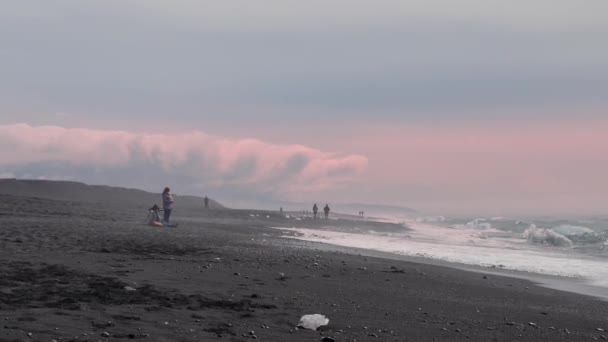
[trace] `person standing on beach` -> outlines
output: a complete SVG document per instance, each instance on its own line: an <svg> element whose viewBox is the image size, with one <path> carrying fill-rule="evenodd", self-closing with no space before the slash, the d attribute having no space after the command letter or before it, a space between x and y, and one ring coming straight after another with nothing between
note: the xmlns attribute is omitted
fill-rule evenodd
<svg viewBox="0 0 608 342"><path fill-rule="evenodd" d="M169 225L169 221L170 217L173 207L174 202L172 194L170 193L170 189L169 187L165 187L161 196L162 198L164 217L163 222L167 225Z"/></svg>
<svg viewBox="0 0 608 342"><path fill-rule="evenodd" d="M318 208L317 204L315 203L313 206L313 218L317 219L315 218L317 218Z"/></svg>
<svg viewBox="0 0 608 342"><path fill-rule="evenodd" d="M206 195L204 198L204 207L205 209L209 208L209 199Z"/></svg>
<svg viewBox="0 0 608 342"><path fill-rule="evenodd" d="M324 206L324 211L325 219L328 219L330 211L330 208L328 204L326 204L325 208Z"/></svg>

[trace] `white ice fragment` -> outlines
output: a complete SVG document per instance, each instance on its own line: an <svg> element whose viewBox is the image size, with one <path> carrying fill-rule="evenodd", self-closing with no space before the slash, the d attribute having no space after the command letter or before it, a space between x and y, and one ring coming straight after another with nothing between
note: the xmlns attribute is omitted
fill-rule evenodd
<svg viewBox="0 0 608 342"><path fill-rule="evenodd" d="M302 316L298 324L298 328L299 327L311 330L317 330L319 327L327 325L329 323L329 319L323 315L319 314L314 314L310 315L306 315Z"/></svg>
<svg viewBox="0 0 608 342"><path fill-rule="evenodd" d="M128 292L132 292L137 290L136 289L130 286L125 286L123 289Z"/></svg>
<svg viewBox="0 0 608 342"><path fill-rule="evenodd" d="M550 229L544 228L539 228L532 224L523 234L523 238L528 240L528 242L537 244L541 244L560 247L572 247L572 241L564 235L557 233Z"/></svg>

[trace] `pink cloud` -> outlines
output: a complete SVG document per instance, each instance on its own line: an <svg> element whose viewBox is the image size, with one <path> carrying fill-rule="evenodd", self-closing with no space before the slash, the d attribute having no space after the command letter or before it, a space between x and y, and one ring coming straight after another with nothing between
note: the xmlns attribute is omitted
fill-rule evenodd
<svg viewBox="0 0 608 342"><path fill-rule="evenodd" d="M157 169L168 175L189 177L202 185L221 186L225 184L243 186L286 195L295 188L299 191L312 191L331 188L359 177L367 167L367 158L360 155L341 155L300 145L289 145L273 144L254 139L230 139L195 131L179 134L151 134L120 131L68 128L53 126L31 126L27 124L0 125L0 172L9 172L18 167L23 168L32 163L64 163L78 167L94 168L101 171L125 168L141 168L142 176L152 169Z"/></svg>

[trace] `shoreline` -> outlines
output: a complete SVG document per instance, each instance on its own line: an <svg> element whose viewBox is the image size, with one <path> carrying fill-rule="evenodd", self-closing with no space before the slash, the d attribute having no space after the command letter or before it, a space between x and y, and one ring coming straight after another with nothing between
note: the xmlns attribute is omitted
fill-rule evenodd
<svg viewBox="0 0 608 342"><path fill-rule="evenodd" d="M603 300L537 286L528 280L499 275L484 275L451 267L347 253L318 244L312 247L301 241L281 238L276 229L266 228L281 219L277 213L268 212L254 218L246 211L218 210L176 211L179 229L159 229L146 226L141 220L142 208L107 204L58 201L0 195L0 315L4 328L0 330L0 341L125 341L135 339L143 341L249 341L253 339L264 341L318 341L323 337L331 337L336 341L570 341L608 338L607 327L608 309ZM325 314L331 322L317 331L295 329L301 315Z"/></svg>
<svg viewBox="0 0 608 342"><path fill-rule="evenodd" d="M403 261L425 265L430 265L450 268L469 272L527 280L539 286L547 288L600 299L604 301L608 301L608 288L596 286L585 279L536 273L495 267L478 266L446 261L439 259L435 259L428 257L404 255L370 249L344 246L315 241L311 241L289 237L282 237L286 239L304 242L302 248L317 249L330 252L335 251L342 252L358 256L374 257L389 260L396 260Z"/></svg>
<svg viewBox="0 0 608 342"><path fill-rule="evenodd" d="M440 266L452 268L470 272L510 277L528 280L542 287L588 296L600 299L604 301L608 301L608 287L594 285L593 281L589 279L542 273L498 267L494 265L490 266L478 265L469 264L455 261L448 261L437 258L402 254L368 248L347 246L338 244L332 244L331 241L324 242L320 241L310 240L296 236L281 235L282 238L300 241L315 245L317 244L327 246L327 251L349 251L357 255L362 255L378 257L390 260L399 260L423 264ZM276 227L269 227L278 231L289 232L293 232L292 228Z"/></svg>

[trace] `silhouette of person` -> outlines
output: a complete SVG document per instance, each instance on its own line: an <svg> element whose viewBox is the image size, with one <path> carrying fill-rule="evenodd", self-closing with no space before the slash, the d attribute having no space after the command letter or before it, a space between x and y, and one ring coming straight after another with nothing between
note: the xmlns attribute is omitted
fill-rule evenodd
<svg viewBox="0 0 608 342"><path fill-rule="evenodd" d="M324 206L324 211L325 219L328 219L330 211L330 208L328 204L326 204L325 208Z"/></svg>
<svg viewBox="0 0 608 342"><path fill-rule="evenodd" d="M209 199L206 195L204 198L204 208L207 208L205 209L209 208Z"/></svg>
<svg viewBox="0 0 608 342"><path fill-rule="evenodd" d="M313 206L313 217L316 218L317 216L318 211L318 207L316 203Z"/></svg>
<svg viewBox="0 0 608 342"><path fill-rule="evenodd" d="M280 214L283 214L283 209L284 208L280 207Z"/></svg>
<svg viewBox="0 0 608 342"><path fill-rule="evenodd" d="M165 187L161 196L163 205L163 211L164 215L163 222L168 225L169 225L169 221L170 217L173 207L174 201L172 196L170 192L170 188L169 187Z"/></svg>

